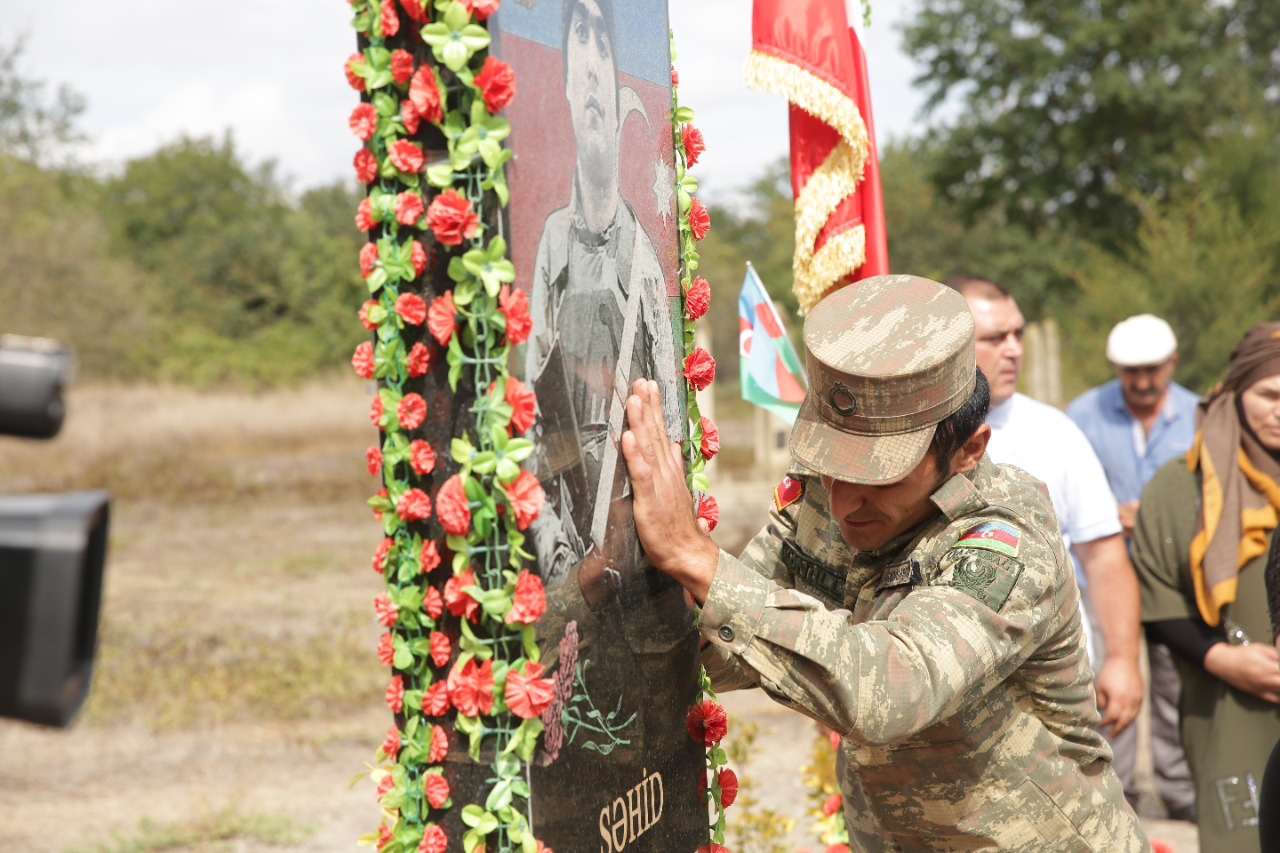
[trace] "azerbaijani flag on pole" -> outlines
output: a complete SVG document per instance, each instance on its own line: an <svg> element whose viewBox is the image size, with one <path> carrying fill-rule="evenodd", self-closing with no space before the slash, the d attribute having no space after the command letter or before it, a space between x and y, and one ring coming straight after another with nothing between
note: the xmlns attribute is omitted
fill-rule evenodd
<svg viewBox="0 0 1280 853"><path fill-rule="evenodd" d="M753 267L749 262L738 302L740 335L739 340L742 398L770 411L792 426L804 397L802 365L786 334L776 309Z"/></svg>

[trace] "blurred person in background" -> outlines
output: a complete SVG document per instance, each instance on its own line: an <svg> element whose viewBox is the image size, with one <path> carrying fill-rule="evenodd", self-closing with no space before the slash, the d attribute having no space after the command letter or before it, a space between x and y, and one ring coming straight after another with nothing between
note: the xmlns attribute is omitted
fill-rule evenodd
<svg viewBox="0 0 1280 853"><path fill-rule="evenodd" d="M1163 463L1176 457L1184 457L1195 437L1197 395L1171 380L1178 361L1176 336L1167 322L1148 313L1128 318L1114 326L1107 339L1106 356L1117 378L1083 393L1069 404L1066 412L1085 434L1101 463L1118 506L1119 518L1127 538L1131 535L1142 489ZM1195 791L1181 746L1178 722L1178 701L1180 686L1167 646L1149 641L1148 658L1150 675L1151 749L1157 791L1170 818L1194 821Z"/></svg>
<svg viewBox="0 0 1280 853"><path fill-rule="evenodd" d="M943 282L965 296L975 323L977 363L989 380L992 404L987 420L993 432L987 451L994 462L1018 466L1046 484L1064 540L1075 560L1077 580L1082 590L1081 604L1101 719L1097 728L1108 740L1115 754L1114 765L1131 806L1137 803L1134 767L1137 750L1137 728L1131 725L1140 709L1143 691L1139 666L1139 598L1136 578L1127 554L1116 505L1103 470L1089 442L1068 416L1057 409L1016 392L1023 364L1022 337L1026 321L1008 290L988 278L957 275Z"/></svg>
<svg viewBox="0 0 1280 853"><path fill-rule="evenodd" d="M1254 853L1263 849L1259 834L1259 788L1268 756L1280 735L1280 666L1272 638L1264 580L1265 562L1280 508L1280 323L1261 323L1252 327L1232 352L1224 379L1200 402L1197 434L1185 459L1172 459L1157 471L1143 491L1130 547L1141 585L1142 617L1149 636L1171 648L1183 685L1180 702L1182 739L1197 796L1196 813L1201 853Z"/></svg>

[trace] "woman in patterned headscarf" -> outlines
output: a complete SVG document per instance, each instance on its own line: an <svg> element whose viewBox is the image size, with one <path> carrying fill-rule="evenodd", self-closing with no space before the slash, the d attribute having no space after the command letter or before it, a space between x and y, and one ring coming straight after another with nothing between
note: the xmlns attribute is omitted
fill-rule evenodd
<svg viewBox="0 0 1280 853"><path fill-rule="evenodd" d="M1202 853L1259 851L1259 789L1267 756L1280 735L1280 664L1273 644L1264 580L1266 556L1280 515L1280 323L1261 323L1250 329L1232 353L1225 378L1202 400L1196 441L1186 457L1166 464L1145 487L1132 541L1132 558L1142 586L1142 617L1149 637L1173 649L1183 679L1181 707L1183 743L1197 791L1197 819Z"/></svg>

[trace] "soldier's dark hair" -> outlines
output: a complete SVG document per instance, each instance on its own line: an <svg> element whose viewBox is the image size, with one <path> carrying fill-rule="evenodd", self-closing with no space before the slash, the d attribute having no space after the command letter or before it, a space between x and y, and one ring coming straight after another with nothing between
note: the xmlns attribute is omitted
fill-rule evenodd
<svg viewBox="0 0 1280 853"><path fill-rule="evenodd" d="M1003 286L991 279L985 277L963 274L950 276L941 283L966 297L973 296L978 298L996 301L1012 298L1010 292Z"/></svg>
<svg viewBox="0 0 1280 853"><path fill-rule="evenodd" d="M954 455L986 420L990 405L990 393L988 381L980 368L975 367L976 376L974 387L967 400L954 412L937 425L929 450L933 455L939 470L939 481L945 480L950 474L950 460Z"/></svg>

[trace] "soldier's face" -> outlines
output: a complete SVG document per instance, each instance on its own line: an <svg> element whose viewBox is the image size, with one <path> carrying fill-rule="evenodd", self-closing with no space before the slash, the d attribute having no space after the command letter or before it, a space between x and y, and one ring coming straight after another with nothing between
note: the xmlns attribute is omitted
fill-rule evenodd
<svg viewBox="0 0 1280 853"><path fill-rule="evenodd" d="M834 518L838 520L842 536L850 545L861 550L875 549L923 522L939 511L930 498L938 486L938 468L933 453L927 453L921 462L903 479L895 483L876 486L853 483L821 477L829 492L829 508Z"/></svg>
<svg viewBox="0 0 1280 853"><path fill-rule="evenodd" d="M569 104L578 157L587 179L599 178L611 169L616 172L616 142L618 123L615 72L615 59L607 25L596 0L578 0L569 19L565 47L565 93Z"/></svg>
<svg viewBox="0 0 1280 853"><path fill-rule="evenodd" d="M1013 299L991 299L967 297L975 328L976 341L975 352L977 363L988 380L992 405L997 405L1011 397L1016 390L1023 360L1022 342L1025 320Z"/></svg>

